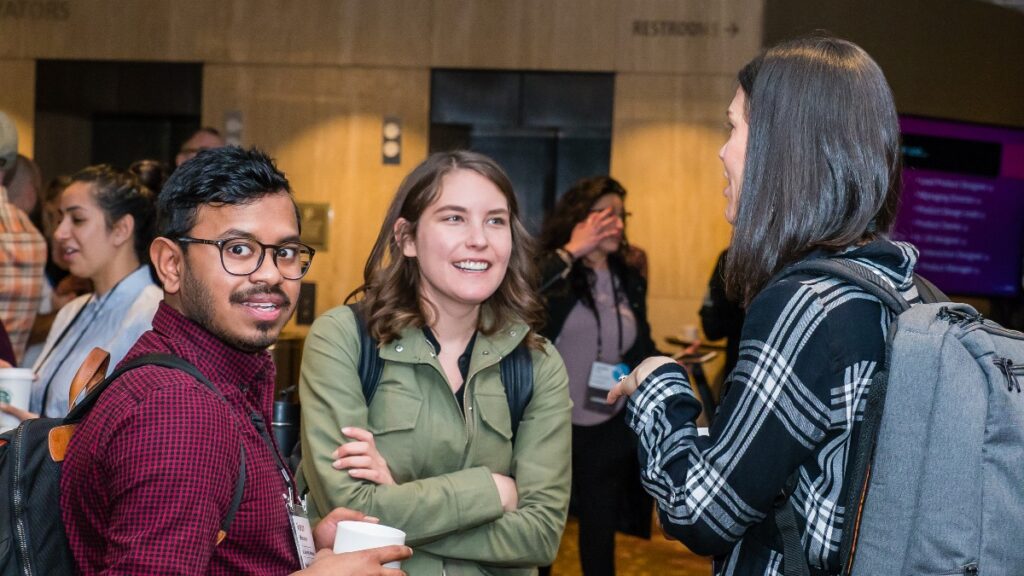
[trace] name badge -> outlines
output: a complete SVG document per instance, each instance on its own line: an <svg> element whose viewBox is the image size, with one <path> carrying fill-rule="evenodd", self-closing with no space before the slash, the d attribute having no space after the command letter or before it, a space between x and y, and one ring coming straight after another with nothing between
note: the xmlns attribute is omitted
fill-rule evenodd
<svg viewBox="0 0 1024 576"><path fill-rule="evenodd" d="M298 506L289 501L286 505L293 537L302 569L309 567L313 562L316 552L310 523L305 510L303 506Z"/></svg>
<svg viewBox="0 0 1024 576"><path fill-rule="evenodd" d="M628 367L625 363L611 364L599 362L593 362L588 380L587 393L587 400L588 408L603 411L609 411L615 408L606 404L607 393L617 384L620 379L629 373Z"/></svg>

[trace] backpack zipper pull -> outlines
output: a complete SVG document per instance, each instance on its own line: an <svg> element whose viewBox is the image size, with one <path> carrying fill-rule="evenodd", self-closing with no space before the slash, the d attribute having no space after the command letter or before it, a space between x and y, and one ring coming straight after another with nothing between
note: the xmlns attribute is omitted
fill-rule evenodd
<svg viewBox="0 0 1024 576"><path fill-rule="evenodd" d="M1021 392L1021 387L1014 371L1014 362L1009 358L996 358L994 361L1006 378L1008 391L1012 391Z"/></svg>
<svg viewBox="0 0 1024 576"><path fill-rule="evenodd" d="M945 306L942 306L936 316L937 319L948 321L951 325L958 325L965 326L972 323L984 323L984 316L980 313L971 314L958 310L951 309Z"/></svg>

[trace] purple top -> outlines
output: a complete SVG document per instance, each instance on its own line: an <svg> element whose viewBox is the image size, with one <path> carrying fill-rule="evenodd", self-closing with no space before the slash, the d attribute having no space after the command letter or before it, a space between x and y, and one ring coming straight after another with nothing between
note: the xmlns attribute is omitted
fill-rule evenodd
<svg viewBox="0 0 1024 576"><path fill-rule="evenodd" d="M593 292L597 314L580 302L574 306L554 344L562 357L568 371L570 396L573 402L572 421L574 425L590 426L603 423L622 410L623 404L622 399L612 407L596 406L587 399L587 386L592 365L595 360L613 364L621 363L623 353L631 348L636 338L636 319L624 295L619 295L618 306L622 329L621 348L619 344L619 325L616 315L611 272L607 269L594 271L596 276ZM601 345L600 358L598 354L599 333Z"/></svg>

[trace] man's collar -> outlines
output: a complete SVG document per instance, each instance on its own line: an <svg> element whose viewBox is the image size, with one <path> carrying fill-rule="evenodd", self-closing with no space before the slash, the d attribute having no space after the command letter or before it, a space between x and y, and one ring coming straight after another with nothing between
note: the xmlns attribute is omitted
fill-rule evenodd
<svg viewBox="0 0 1024 576"><path fill-rule="evenodd" d="M246 386L266 377L266 371L272 368L272 362L268 351L246 352L230 345L170 305L165 301L161 301L152 322L153 330L159 334L178 342L182 348L181 352L184 359L190 361L214 382L228 382L241 386Z"/></svg>

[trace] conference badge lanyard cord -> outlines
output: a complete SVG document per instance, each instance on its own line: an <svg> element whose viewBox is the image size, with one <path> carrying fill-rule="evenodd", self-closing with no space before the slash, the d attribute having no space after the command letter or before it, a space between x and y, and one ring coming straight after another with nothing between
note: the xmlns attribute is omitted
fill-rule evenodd
<svg viewBox="0 0 1024 576"><path fill-rule="evenodd" d="M74 341L67 348L47 380L42 396L40 414L45 415L52 383L60 371L72 351L76 348L88 329L104 309L106 305L113 297L115 292L124 280L122 277L104 296L98 297L93 293L89 300L76 314L56 339L53 346L48 350L45 357L37 364L41 371L49 361L51 357L72 329L81 318L86 310L92 303L97 303L87 323L86 328L79 331ZM81 395L72 402L76 403L81 399ZM87 389L83 388L81 394L87 393Z"/></svg>
<svg viewBox="0 0 1024 576"><path fill-rule="evenodd" d="M305 498L299 498L291 475L274 443L269 436L265 422L262 416L256 412L251 412L250 418L267 447L273 455L277 466L284 480L287 492L282 494L301 568L308 568L312 563L316 553L311 526L309 521L306 502Z"/></svg>
<svg viewBox="0 0 1024 576"><path fill-rule="evenodd" d="M589 375L587 389L587 404L589 409L605 412L613 410L613 406L608 406L605 400L609 391L615 386L620 379L629 373L629 368L625 363L611 364L602 361L603 342L601 316L595 300L593 312L597 325L597 354ZM619 285L615 274L611 273L612 291L617 330L617 350L620 360L623 354L623 325L620 307L620 296Z"/></svg>

